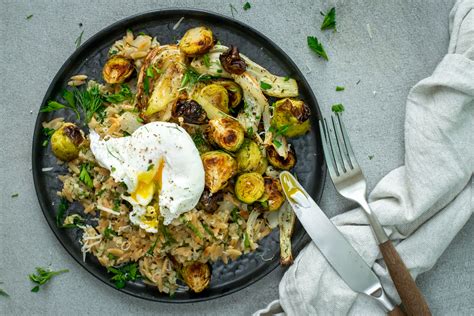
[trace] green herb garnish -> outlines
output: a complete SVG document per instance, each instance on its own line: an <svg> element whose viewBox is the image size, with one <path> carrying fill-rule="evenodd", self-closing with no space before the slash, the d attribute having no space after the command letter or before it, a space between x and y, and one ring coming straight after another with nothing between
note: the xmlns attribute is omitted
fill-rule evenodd
<svg viewBox="0 0 474 316"><path fill-rule="evenodd" d="M53 271L48 268L46 268L36 267L36 274L30 274L29 277L31 281L37 284L38 284L30 290L33 292L38 292L40 288L40 286L45 284L46 283L54 276L58 275L62 273L68 272L70 271L66 269L57 271Z"/></svg>
<svg viewBox="0 0 474 316"><path fill-rule="evenodd" d="M117 259L118 257L110 253L107 254L108 259L112 261Z"/></svg>
<svg viewBox="0 0 474 316"><path fill-rule="evenodd" d="M65 228L79 228L83 226L84 224L85 223L83 218L78 214L73 214L69 216L64 220L64 224L60 227ZM72 217L72 221L71 219Z"/></svg>
<svg viewBox="0 0 474 316"><path fill-rule="evenodd" d="M116 288L120 289L125 287L127 281L134 281L141 278L138 268L137 263L129 263L131 264L124 265L120 267L107 267L107 272L114 274L110 281L114 281Z"/></svg>
<svg viewBox="0 0 474 316"><path fill-rule="evenodd" d="M210 68L211 64L210 62L210 58L208 53L207 53L203 55L203 62L206 67L206 68Z"/></svg>
<svg viewBox="0 0 474 316"><path fill-rule="evenodd" d="M341 86L336 86L336 91L344 91L345 89L345 87Z"/></svg>
<svg viewBox="0 0 474 316"><path fill-rule="evenodd" d="M260 88L263 90L267 90L272 88L273 87L269 84L262 81L260 81Z"/></svg>
<svg viewBox="0 0 474 316"><path fill-rule="evenodd" d="M153 252L156 247L157 243L159 239L158 236L157 236L154 242L147 252L148 255L153 255Z"/></svg>
<svg viewBox="0 0 474 316"><path fill-rule="evenodd" d="M253 132L253 127L249 127L247 130L247 134L250 136L252 136L254 131Z"/></svg>
<svg viewBox="0 0 474 316"><path fill-rule="evenodd" d="M31 19L33 16L33 14L31 14L27 16L26 19L27 20Z"/></svg>
<svg viewBox="0 0 474 316"><path fill-rule="evenodd" d="M56 218L56 223L57 227L62 227L63 225L64 217L67 210L69 206L67 199L63 198L61 198L58 208Z"/></svg>
<svg viewBox="0 0 474 316"><path fill-rule="evenodd" d="M289 81L290 77L286 76L284 77L284 81Z"/></svg>
<svg viewBox="0 0 474 316"><path fill-rule="evenodd" d="M100 110L103 105L102 97L98 86L96 85L89 89L86 89L82 91L76 89L76 99L83 112L85 116L86 123L90 122L93 116L93 114Z"/></svg>
<svg viewBox="0 0 474 316"><path fill-rule="evenodd" d="M148 96L150 92L149 91L149 84L150 86L148 76L145 76L143 82L144 91L147 96Z"/></svg>
<svg viewBox="0 0 474 316"><path fill-rule="evenodd" d="M244 233L244 237L243 239L244 243L244 247L246 248L250 248L250 242L249 237L246 231Z"/></svg>
<svg viewBox="0 0 474 316"><path fill-rule="evenodd" d="M215 237L212 231L208 226L206 223L200 222L205 231L214 239L215 239Z"/></svg>
<svg viewBox="0 0 474 316"><path fill-rule="evenodd" d="M150 164L147 169L147 171L149 171L153 169L154 168L154 164Z"/></svg>
<svg viewBox="0 0 474 316"><path fill-rule="evenodd" d="M48 143L51 137L55 131L55 129L47 128L43 128L43 133L47 138L47 139L43 141L42 145L43 147L47 146Z"/></svg>
<svg viewBox="0 0 474 316"><path fill-rule="evenodd" d="M274 145L278 148L282 146L282 143L276 139L273 139L272 141Z"/></svg>
<svg viewBox="0 0 474 316"><path fill-rule="evenodd" d="M337 113L342 113L345 109L343 105L344 104L333 104L331 108L332 112Z"/></svg>
<svg viewBox="0 0 474 316"><path fill-rule="evenodd" d="M324 14L324 18L323 22L321 26L321 30L334 29L336 29L336 10L334 6L328 13Z"/></svg>
<svg viewBox="0 0 474 316"><path fill-rule="evenodd" d="M82 31L75 41L76 47L77 48L81 45L83 33L84 33L84 30L82 30Z"/></svg>
<svg viewBox="0 0 474 316"><path fill-rule="evenodd" d="M9 297L9 294L2 289L0 287L0 296ZM3 284L3 282L0 282L0 284Z"/></svg>
<svg viewBox="0 0 474 316"><path fill-rule="evenodd" d="M326 60L328 60L328 57L322 45L315 36L308 36L307 39L307 43L308 45L314 53L315 53Z"/></svg>
<svg viewBox="0 0 474 316"><path fill-rule="evenodd" d="M368 156L369 160L372 160L374 157L374 155L370 155Z"/></svg>
<svg viewBox="0 0 474 316"><path fill-rule="evenodd" d="M153 67L151 66L149 66L146 70L146 76L152 78L154 78L155 75L153 71Z"/></svg>
<svg viewBox="0 0 474 316"><path fill-rule="evenodd" d="M13 194L12 193L11 197L14 198L18 197L20 195L17 193Z"/></svg>
<svg viewBox="0 0 474 316"><path fill-rule="evenodd" d="M243 8L245 11L250 9L251 8L251 4L248 2L246 2L243 7Z"/></svg>
<svg viewBox="0 0 474 316"><path fill-rule="evenodd" d="M103 234L104 238L109 240L113 238L113 236L117 236L117 234L114 230L109 227L106 227L104 230Z"/></svg>
<svg viewBox="0 0 474 316"><path fill-rule="evenodd" d="M191 67L188 67L182 79L180 89L184 89L186 87L190 87L194 86L197 82L204 81L208 81L212 79L213 79L213 77L209 75L203 74L199 74L196 70Z"/></svg>
<svg viewBox="0 0 474 316"><path fill-rule="evenodd" d="M172 236L170 232L169 232L167 227L162 223L160 223L160 230L162 233L165 239L165 245L168 245L172 243L176 243L176 241Z"/></svg>
<svg viewBox="0 0 474 316"><path fill-rule="evenodd" d="M91 177L89 173L91 168L89 163L85 163L81 165L80 175L79 176L79 180L83 182L84 184L90 188L93 188L93 182Z"/></svg>
<svg viewBox="0 0 474 316"><path fill-rule="evenodd" d="M143 123L144 121L141 117L137 117L136 119L138 123Z"/></svg>
<svg viewBox="0 0 474 316"><path fill-rule="evenodd" d="M238 219L242 218L241 217L239 209L236 207L235 206L231 212L231 218L234 223L238 223Z"/></svg>
<svg viewBox="0 0 474 316"><path fill-rule="evenodd" d="M201 233L197 228L197 227L192 224L191 222L187 222L186 225L191 231L201 239L203 239L203 237Z"/></svg>
<svg viewBox="0 0 474 316"><path fill-rule="evenodd" d="M130 87L126 84L122 84L121 87L120 91L118 93L112 94L105 96L105 101L113 104L120 103L126 100L132 100L134 96L130 89Z"/></svg>

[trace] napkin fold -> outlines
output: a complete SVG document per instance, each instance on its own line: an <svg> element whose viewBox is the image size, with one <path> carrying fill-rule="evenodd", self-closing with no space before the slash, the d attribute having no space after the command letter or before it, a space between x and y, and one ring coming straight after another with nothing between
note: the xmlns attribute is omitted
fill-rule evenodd
<svg viewBox="0 0 474 316"><path fill-rule="evenodd" d="M370 205L389 235L413 277L431 269L456 235L470 218L473 212L472 196L473 190L472 176L474 169L474 0L456 2L450 14L449 25L451 36L448 52L430 77L422 80L411 89L407 98L405 126L405 165L390 172L376 186L369 196ZM282 278L279 288L280 299L269 304L264 310L258 311L255 315L275 315L283 311L289 315L303 315L384 314L383 310L375 300L352 291L329 265L314 243L309 243ZM385 290L395 303L401 302L387 271L365 215L361 209L357 208L331 219L379 277Z"/></svg>

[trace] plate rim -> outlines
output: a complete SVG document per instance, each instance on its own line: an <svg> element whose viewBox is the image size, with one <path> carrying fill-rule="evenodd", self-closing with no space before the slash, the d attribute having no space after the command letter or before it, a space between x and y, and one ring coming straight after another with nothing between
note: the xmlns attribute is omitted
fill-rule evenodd
<svg viewBox="0 0 474 316"><path fill-rule="evenodd" d="M73 52L60 67L50 83L40 106L40 110L48 100L63 73L73 62L77 57L86 51L88 44L103 36L105 36L115 28L120 26L140 17L159 15L174 15L185 14L194 15L199 14L225 20L235 26L241 27L254 34L264 41L269 43L271 47L284 57L285 60L308 87L307 91L315 106L312 110L316 110L318 117L322 117L318 102L308 81L294 61L288 55L285 51L278 46L275 42L253 27L232 17L212 11L200 9L184 7L182 8L170 7L160 9L143 11L126 17L104 27L92 35ZM54 221L49 218L47 211L51 206L44 202L40 197L39 182L40 174L36 160L39 144L36 140L40 137L41 126L41 122L40 118L41 112L38 112L34 128L32 143L32 172L36 196L42 212L51 230L66 252L85 270L103 283L122 293L148 301L172 304L195 303L207 301L220 298L237 292L261 280L280 266L278 262L264 271L254 278L246 283L237 286L227 291L210 296L175 300L163 299L160 297L145 297L127 289L127 287L120 289L116 288L112 283L105 280L98 275L83 262L76 257L62 239ZM322 160L320 186L319 190L314 189L313 196L318 203L321 199L326 182L327 172L326 162L323 156ZM293 248L294 252L298 253L311 241L303 227L303 234L301 241L301 246L297 248Z"/></svg>

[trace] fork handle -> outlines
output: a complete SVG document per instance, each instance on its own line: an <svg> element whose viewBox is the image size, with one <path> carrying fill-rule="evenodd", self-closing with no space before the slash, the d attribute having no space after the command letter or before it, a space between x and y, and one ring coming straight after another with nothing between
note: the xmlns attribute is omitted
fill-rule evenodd
<svg viewBox="0 0 474 316"><path fill-rule="evenodd" d="M391 240L388 240L378 245L382 254L390 275L394 283L408 316L409 315L419 315L423 316L432 314L425 299L395 248Z"/></svg>

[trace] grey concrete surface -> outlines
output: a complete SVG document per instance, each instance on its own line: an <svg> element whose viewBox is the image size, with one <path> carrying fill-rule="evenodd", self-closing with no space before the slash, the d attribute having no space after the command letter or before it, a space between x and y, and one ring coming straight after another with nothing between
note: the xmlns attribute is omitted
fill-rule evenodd
<svg viewBox="0 0 474 316"><path fill-rule="evenodd" d="M278 297L278 284L283 271L278 269L253 285L239 292L217 300L197 304L171 305L148 302L122 294L98 281L76 263L60 245L47 225L37 202L31 175L31 144L33 127L40 103L54 75L75 48L74 41L83 29L83 41L114 21L147 10L172 7L190 7L210 10L231 16L229 2L236 7L235 18L257 28L283 48L303 71L312 86L324 113L329 113L331 104L342 102L346 107L346 120L358 158L367 174L371 189L388 171L403 164L403 132L405 100L410 87L431 73L446 51L448 42L448 15L454 1L425 0L409 1L251 1L252 9L242 11L243 0L215 1L206 0L194 1L90 1L1 1L0 6L0 133L1 137L0 220L0 280L5 283L0 286L10 294L10 298L0 297L0 315L123 314L248 315ZM419 277L418 282L436 315L474 314L473 290L474 286L474 220L471 219L431 271ZM70 273L60 276L38 293L30 293L31 284L27 277L36 267L49 264L56 268L68 268ZM327 184L321 205L331 216L349 209L353 206L336 194L332 186ZM320 10L325 11L337 2L338 33L318 31L321 21ZM324 43L330 59L328 63L314 56L306 46L306 35L315 35ZM346 86L345 92L335 92L336 85ZM370 25L372 39L368 32L366 25Z"/></svg>

